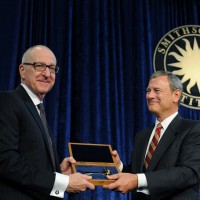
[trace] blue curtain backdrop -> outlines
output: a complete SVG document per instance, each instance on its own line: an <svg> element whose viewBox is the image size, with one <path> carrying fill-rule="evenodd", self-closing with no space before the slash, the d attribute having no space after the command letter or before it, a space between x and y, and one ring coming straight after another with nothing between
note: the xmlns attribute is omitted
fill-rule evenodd
<svg viewBox="0 0 200 200"><path fill-rule="evenodd" d="M147 111L145 97L148 78L153 72L153 56L155 47L161 38L169 31L179 26L193 24L199 25L199 17L200 1L194 0L117 0L0 0L0 90L7 90L14 89L20 82L18 70L23 52L32 45L43 44L51 48L55 53L61 70L57 76L56 84L54 88L46 97L45 103L49 122L52 128L58 151L60 160L69 155L67 142L78 142L111 144L113 149L117 149L124 163L129 163L135 133L154 122L154 117ZM76 195L66 194L65 199L119 199L124 200L132 198L130 194L123 195L112 191L106 191L98 186L95 191L88 191ZM191 109L181 106L180 113L184 117L195 119L200 119L200 111Z"/></svg>

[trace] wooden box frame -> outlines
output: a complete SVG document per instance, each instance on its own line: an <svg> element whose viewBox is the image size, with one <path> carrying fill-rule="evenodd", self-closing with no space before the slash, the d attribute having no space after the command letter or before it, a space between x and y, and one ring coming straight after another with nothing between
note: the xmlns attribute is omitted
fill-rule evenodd
<svg viewBox="0 0 200 200"><path fill-rule="evenodd" d="M71 155L76 160L76 164L72 164L72 173L77 173L75 172L83 173L89 175L93 177L91 180L87 180L96 186L101 186L109 184L114 182L116 180L108 180L105 175L112 173L112 174L120 172L120 171L116 163L114 156L112 156L111 151L112 153L112 149L111 145L107 144L101 144L81 143L77 143L69 142L68 145L70 157ZM85 172L78 169L85 169L96 169L100 170L105 169L102 174L97 172L91 173L86 170ZM95 178L95 174L99 174L100 178L99 177Z"/></svg>

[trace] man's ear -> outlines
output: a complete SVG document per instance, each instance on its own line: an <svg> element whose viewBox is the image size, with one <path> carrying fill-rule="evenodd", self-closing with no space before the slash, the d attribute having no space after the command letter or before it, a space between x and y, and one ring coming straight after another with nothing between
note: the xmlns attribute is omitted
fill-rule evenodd
<svg viewBox="0 0 200 200"><path fill-rule="evenodd" d="M24 78L24 74L25 70L23 64L20 64L19 67L19 71L22 81Z"/></svg>
<svg viewBox="0 0 200 200"><path fill-rule="evenodd" d="M180 89L176 89L174 92L174 102L178 102L180 100L181 94L182 93Z"/></svg>

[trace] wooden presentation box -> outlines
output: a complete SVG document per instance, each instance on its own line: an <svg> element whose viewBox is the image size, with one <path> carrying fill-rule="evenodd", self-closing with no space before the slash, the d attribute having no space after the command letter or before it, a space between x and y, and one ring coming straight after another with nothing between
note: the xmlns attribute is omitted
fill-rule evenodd
<svg viewBox="0 0 200 200"><path fill-rule="evenodd" d="M115 174L119 172L119 168L117 166L114 158L111 153L112 151L111 145L107 144L101 144L79 143L68 143L69 150L70 156L74 157L75 161L76 159L76 163L72 165L72 172L74 173L78 172L84 174L88 174L86 175L92 176L92 179L88 181L90 182L96 186L100 186L109 184L115 181L116 180L108 180L106 176L108 175Z"/></svg>

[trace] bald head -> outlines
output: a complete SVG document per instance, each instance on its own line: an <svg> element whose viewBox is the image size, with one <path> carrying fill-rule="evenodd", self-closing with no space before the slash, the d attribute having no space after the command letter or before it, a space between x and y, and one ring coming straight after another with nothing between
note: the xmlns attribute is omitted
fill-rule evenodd
<svg viewBox="0 0 200 200"><path fill-rule="evenodd" d="M26 51L23 55L22 59L22 63L31 62L36 62L36 60L35 59L40 57L41 52L47 51L48 52L51 54L52 54L52 58L54 59L54 64L56 64L57 63L56 58L54 54L47 46L41 45L38 45L31 47L28 49Z"/></svg>

